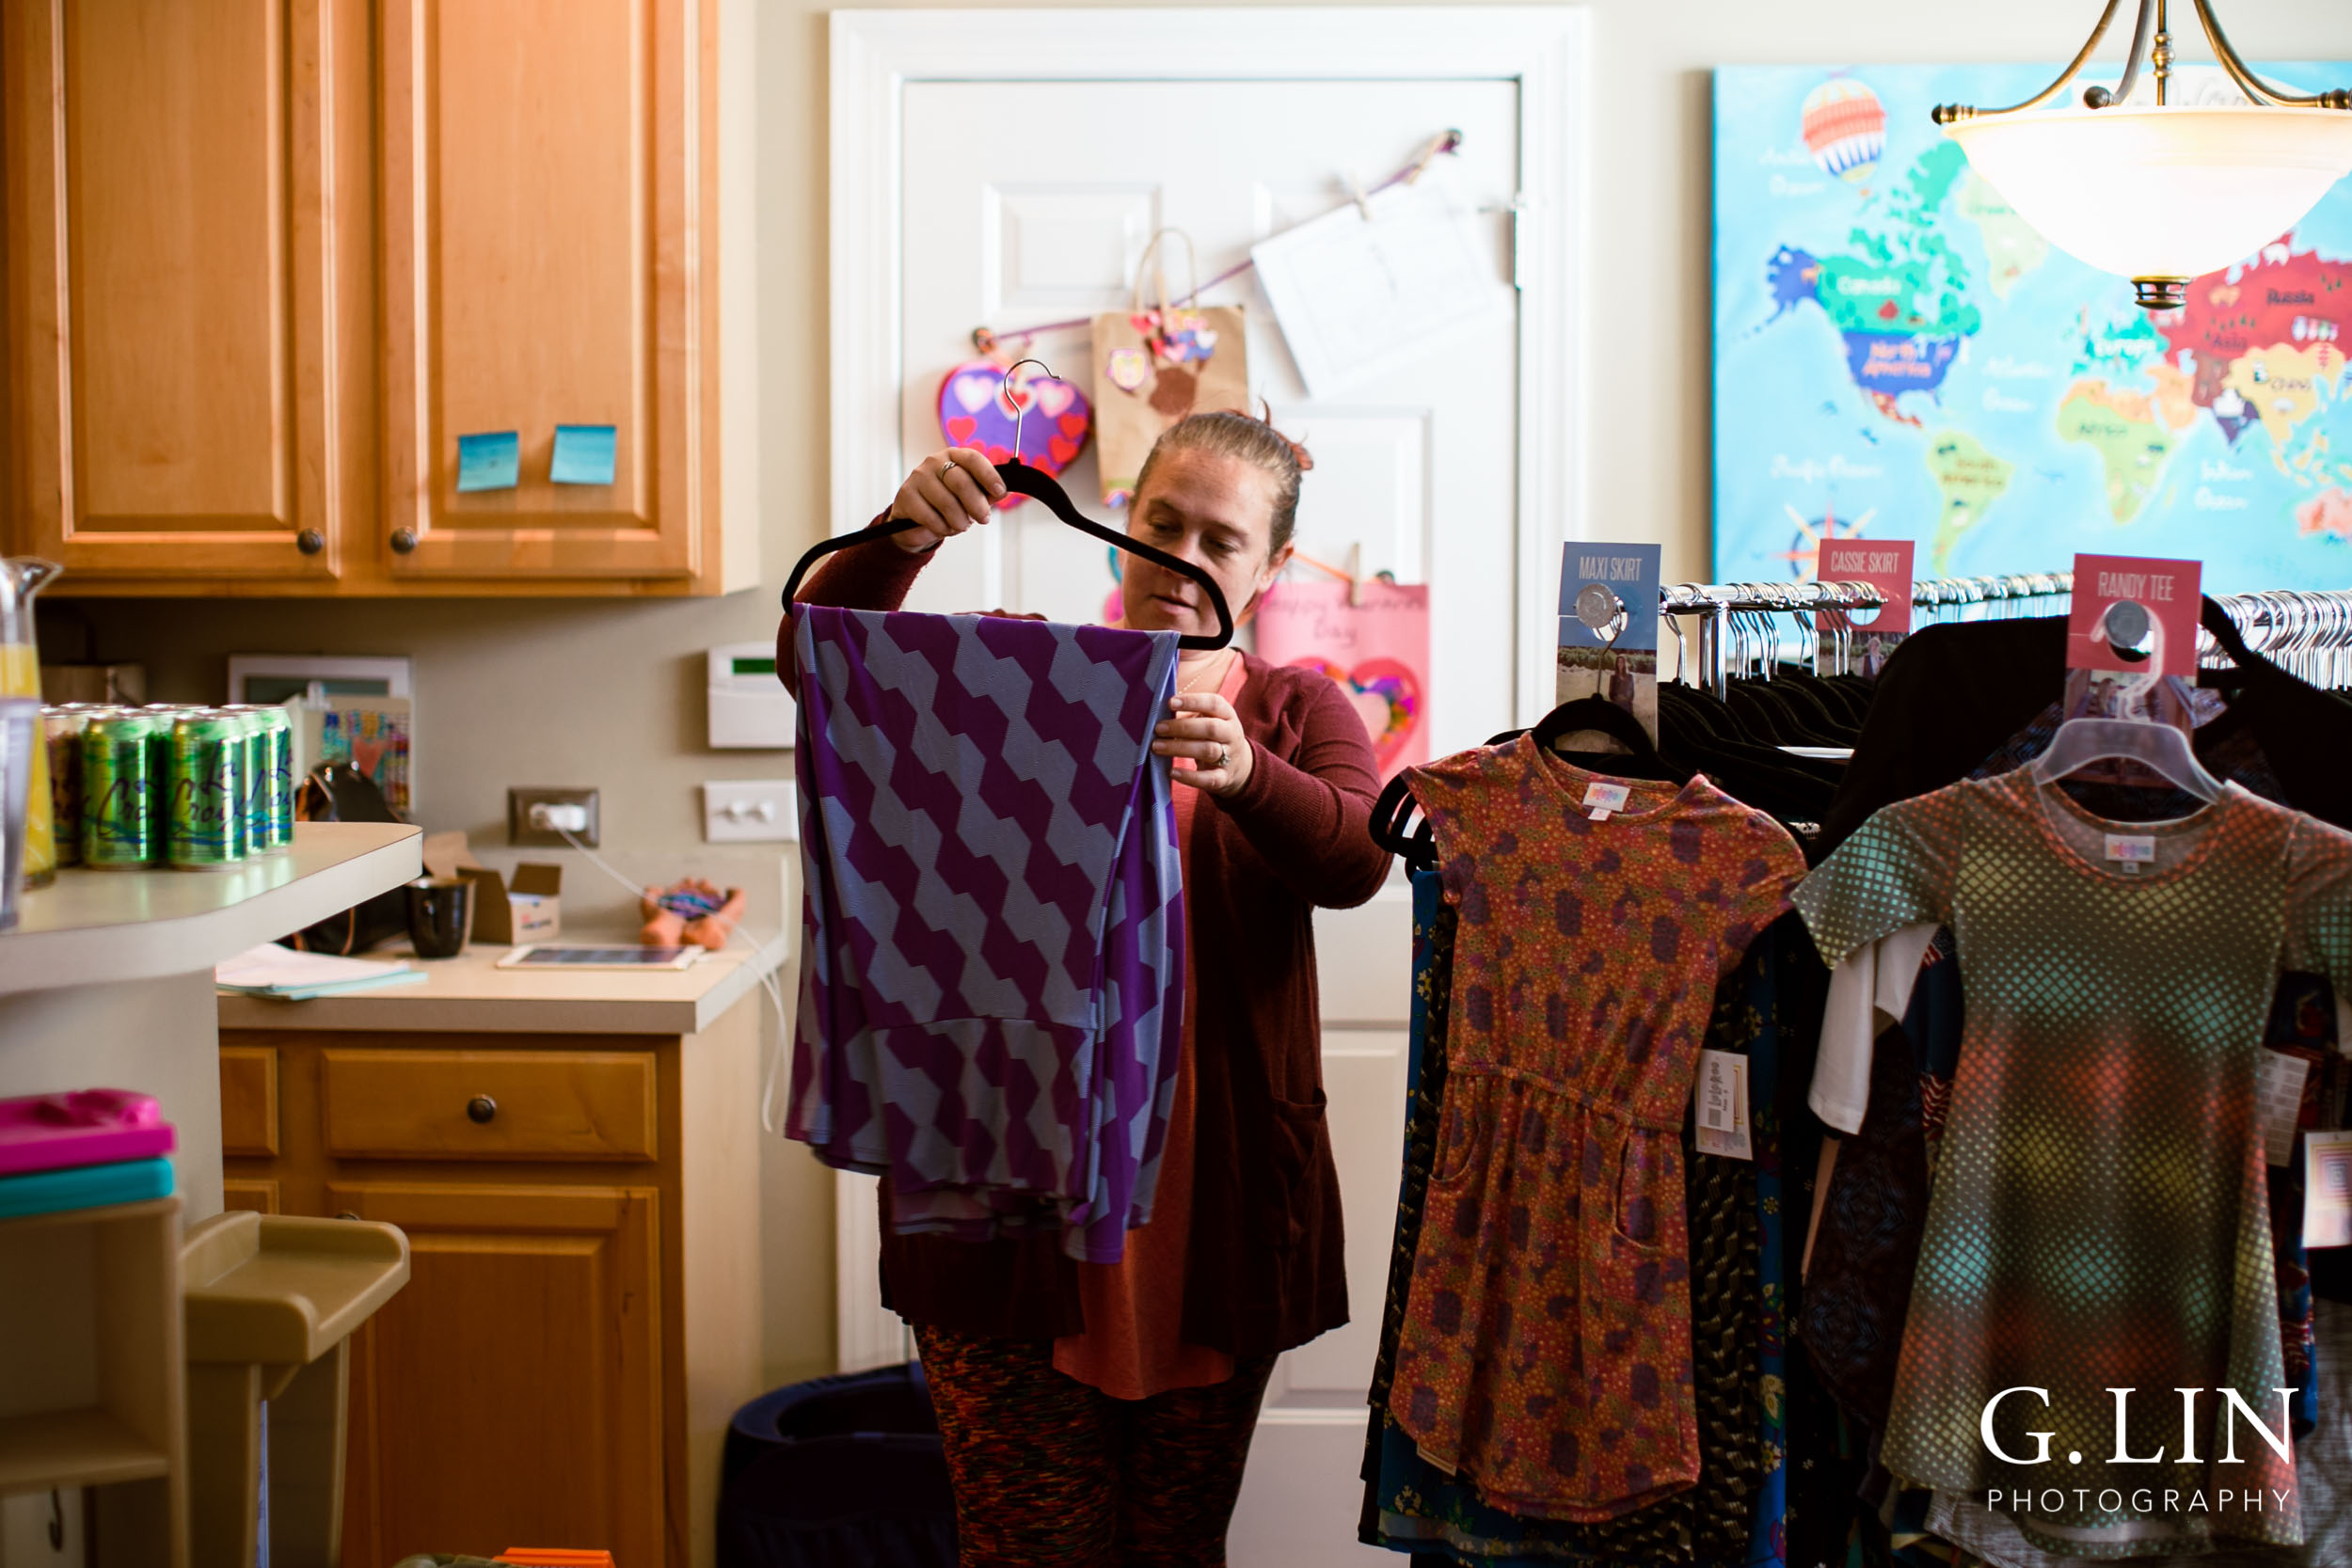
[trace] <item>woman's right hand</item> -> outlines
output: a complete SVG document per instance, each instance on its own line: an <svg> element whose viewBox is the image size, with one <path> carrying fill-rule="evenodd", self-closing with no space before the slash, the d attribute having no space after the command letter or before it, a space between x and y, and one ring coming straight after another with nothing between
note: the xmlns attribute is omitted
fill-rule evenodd
<svg viewBox="0 0 2352 1568"><path fill-rule="evenodd" d="M934 548L942 541L989 520L994 503L1006 495L1006 486L982 452L956 447L919 461L898 490L888 515L891 518L911 520L918 526L893 534L893 542L911 554Z"/></svg>

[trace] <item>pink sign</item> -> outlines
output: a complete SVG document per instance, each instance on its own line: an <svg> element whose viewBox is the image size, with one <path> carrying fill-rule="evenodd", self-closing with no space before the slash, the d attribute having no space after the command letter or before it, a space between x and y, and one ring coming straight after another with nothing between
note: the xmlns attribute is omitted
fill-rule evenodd
<svg viewBox="0 0 2352 1568"><path fill-rule="evenodd" d="M2067 662L2069 670L2092 670L2195 679L2198 668L2201 562L2190 561L2077 554L2074 560Z"/></svg>
<svg viewBox="0 0 2352 1568"><path fill-rule="evenodd" d="M1318 668L1338 683L1365 723L1382 778L1428 760L1427 720L1429 615L1427 588L1366 581L1360 585L1361 605L1350 606L1348 587L1340 581L1283 581L1265 592L1255 618L1257 652L1271 664Z"/></svg>
<svg viewBox="0 0 2352 1568"><path fill-rule="evenodd" d="M1883 635L1903 635L1912 628L1915 542L1907 540L1836 539L1821 542L1816 578L1822 583L1861 583L1879 590L1885 602L1867 626L1867 632ZM1845 618L1833 612L1824 612L1825 617Z"/></svg>

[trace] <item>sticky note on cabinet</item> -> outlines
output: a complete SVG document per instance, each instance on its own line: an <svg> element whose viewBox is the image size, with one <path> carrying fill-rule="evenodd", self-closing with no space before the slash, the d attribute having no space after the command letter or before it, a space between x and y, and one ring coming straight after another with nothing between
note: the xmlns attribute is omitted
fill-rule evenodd
<svg viewBox="0 0 2352 1568"><path fill-rule="evenodd" d="M519 439L516 431L459 435L456 489L460 493L516 487L519 475Z"/></svg>
<svg viewBox="0 0 2352 1568"><path fill-rule="evenodd" d="M553 483L611 485L615 478L616 428L612 425L577 425L560 424L556 427L549 476Z"/></svg>

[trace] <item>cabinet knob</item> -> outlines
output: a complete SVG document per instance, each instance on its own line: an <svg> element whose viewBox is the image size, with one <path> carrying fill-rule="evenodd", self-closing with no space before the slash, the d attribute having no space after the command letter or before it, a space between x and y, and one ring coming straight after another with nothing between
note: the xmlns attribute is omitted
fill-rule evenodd
<svg viewBox="0 0 2352 1568"><path fill-rule="evenodd" d="M337 1213L334 1217L341 1221L358 1221L362 1218L357 1212L344 1211Z"/></svg>
<svg viewBox="0 0 2352 1568"><path fill-rule="evenodd" d="M469 1119L478 1124L487 1124L493 1119L497 1112L497 1106L494 1099L486 1095L479 1095L469 1100L465 1109Z"/></svg>
<svg viewBox="0 0 2352 1568"><path fill-rule="evenodd" d="M326 542L322 532L314 529L304 529L297 534L296 543L298 550L305 555L317 555L323 551Z"/></svg>
<svg viewBox="0 0 2352 1568"><path fill-rule="evenodd" d="M392 531L389 537L389 546L395 553L405 555L414 551L418 542L417 535L412 530L402 528Z"/></svg>

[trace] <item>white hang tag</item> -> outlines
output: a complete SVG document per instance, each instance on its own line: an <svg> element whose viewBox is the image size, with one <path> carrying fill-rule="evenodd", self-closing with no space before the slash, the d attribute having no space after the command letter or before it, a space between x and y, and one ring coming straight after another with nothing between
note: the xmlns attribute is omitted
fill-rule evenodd
<svg viewBox="0 0 2352 1568"><path fill-rule="evenodd" d="M2124 875L2136 875L2143 865L2153 866L2155 856L2155 839L2148 835L2125 835L2109 833L2105 835L2106 860L2119 863L2119 870Z"/></svg>
<svg viewBox="0 0 2352 1568"><path fill-rule="evenodd" d="M1629 797L1629 787L1624 784L1597 781L1588 785L1582 803L1594 821L1604 821L1613 813L1624 809Z"/></svg>
<svg viewBox="0 0 2352 1568"><path fill-rule="evenodd" d="M2352 1244L2352 1132L2315 1132L2305 1134L2307 1155L2304 1243L2307 1249Z"/></svg>
<svg viewBox="0 0 2352 1568"><path fill-rule="evenodd" d="M1749 1116L1747 1058L1735 1053L1702 1049L1693 1088L1696 1121L1695 1145L1700 1152L1741 1159L1753 1159Z"/></svg>
<svg viewBox="0 0 2352 1568"><path fill-rule="evenodd" d="M2265 1048L2260 1054L2257 1082L2257 1110L2261 1124L2266 1163L2274 1167L2289 1164L2305 1079L2311 1063L2304 1057Z"/></svg>

